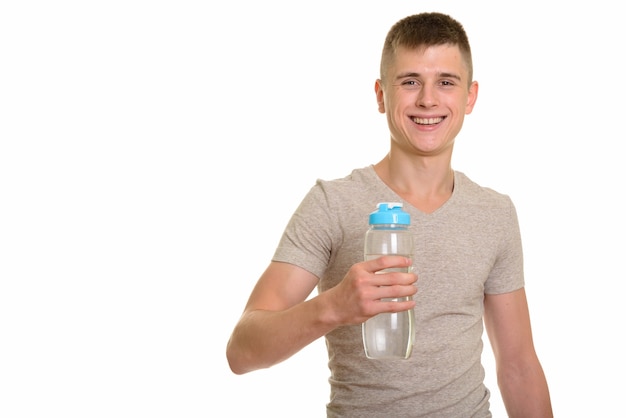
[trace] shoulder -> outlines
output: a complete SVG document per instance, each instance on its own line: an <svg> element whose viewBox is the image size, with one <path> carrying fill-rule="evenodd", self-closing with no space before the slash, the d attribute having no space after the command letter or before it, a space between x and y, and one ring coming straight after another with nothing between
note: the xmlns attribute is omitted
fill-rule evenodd
<svg viewBox="0 0 626 418"><path fill-rule="evenodd" d="M378 200L384 201L379 190L380 186L372 165L352 170L349 174L343 177L329 180L317 179L315 183L303 201L298 211L299 215L306 212L309 217L323 217L333 220L333 222L343 224L348 219L367 219L368 214L375 209L375 205Z"/></svg>
<svg viewBox="0 0 626 418"><path fill-rule="evenodd" d="M511 208L513 203L509 195L502 193L491 188L480 185L469 178L468 176L461 172L455 170L455 190L457 190L460 198L467 204L489 207L506 208Z"/></svg>
<svg viewBox="0 0 626 418"><path fill-rule="evenodd" d="M341 206L342 207L351 206L355 204L362 205L361 199L369 195L378 185L378 183L376 175L372 165L352 170L349 174L343 177L329 180L317 179L315 184L312 189L311 193L324 200L331 207Z"/></svg>
<svg viewBox="0 0 626 418"><path fill-rule="evenodd" d="M353 169L349 174L343 177L329 180L321 179L317 179L316 186L328 189L337 189L357 187L363 187L363 186L371 183L375 177L375 173L371 165L365 167Z"/></svg>

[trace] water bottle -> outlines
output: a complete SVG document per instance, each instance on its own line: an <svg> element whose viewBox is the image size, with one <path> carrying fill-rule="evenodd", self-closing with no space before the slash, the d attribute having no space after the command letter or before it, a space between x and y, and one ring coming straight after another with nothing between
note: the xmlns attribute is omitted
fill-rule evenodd
<svg viewBox="0 0 626 418"><path fill-rule="evenodd" d="M408 359L411 354L415 337L414 313L412 309L406 311L394 313L382 313L372 317L362 324L362 336L366 356L371 359ZM377 205L377 210L369 215L369 228L365 236L364 252L365 260L370 260L385 255L400 255L413 258L413 237L408 228L410 224L410 215L402 209L402 203L392 203L384 202ZM392 301L408 301L410 296L405 297L382 299ZM402 269L391 269L383 270L377 273L383 274L387 271L410 271L410 267Z"/></svg>

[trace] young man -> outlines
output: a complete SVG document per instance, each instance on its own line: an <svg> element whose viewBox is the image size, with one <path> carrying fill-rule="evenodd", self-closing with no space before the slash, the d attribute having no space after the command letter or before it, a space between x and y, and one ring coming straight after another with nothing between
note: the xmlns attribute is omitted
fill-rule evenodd
<svg viewBox="0 0 626 418"><path fill-rule="evenodd" d="M390 152L375 165L357 169L343 179L316 182L290 220L274 256L252 292L243 313L228 342L227 357L233 373L241 374L280 363L323 335L326 339L329 357L331 393L327 417L489 417L489 391L484 384L484 370L481 364L483 320L497 361L498 385L510 417L552 417L548 385L534 348L524 285L521 239L515 208L508 196L480 186L450 166L454 140L476 101L479 85L473 80L471 49L463 26L449 16L437 13L423 13L400 20L388 33L382 53L380 79L374 84L379 111L386 114L390 133ZM416 249L412 260L395 255L362 262L364 237L370 213L383 201L400 201L411 216ZM401 311L415 307L416 330L415 347L409 360L367 360L363 348L360 324L377 313ZM415 273L375 274L382 269L412 266ZM385 302L380 299L415 295L410 302ZM317 285L318 295L306 300Z"/></svg>

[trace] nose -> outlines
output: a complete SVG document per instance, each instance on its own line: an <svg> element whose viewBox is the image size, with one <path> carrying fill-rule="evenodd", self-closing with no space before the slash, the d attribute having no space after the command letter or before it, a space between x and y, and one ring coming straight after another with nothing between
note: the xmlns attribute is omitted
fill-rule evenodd
<svg viewBox="0 0 626 418"><path fill-rule="evenodd" d="M417 98L417 106L427 108L436 106L437 104L436 90L434 86L425 85L421 88Z"/></svg>

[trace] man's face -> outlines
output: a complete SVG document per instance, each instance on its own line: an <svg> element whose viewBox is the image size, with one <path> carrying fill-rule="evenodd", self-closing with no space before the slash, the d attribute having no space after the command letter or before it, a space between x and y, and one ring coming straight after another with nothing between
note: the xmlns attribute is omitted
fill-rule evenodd
<svg viewBox="0 0 626 418"><path fill-rule="evenodd" d="M476 82L469 83L468 71L458 47L449 45L439 45L416 50L404 48L399 49L385 74L385 81L376 81L376 92L380 113L386 113L392 140L392 147L398 147L402 152L427 156L444 154L451 155L454 140L462 126L465 115L471 113L477 96L478 86Z"/></svg>

